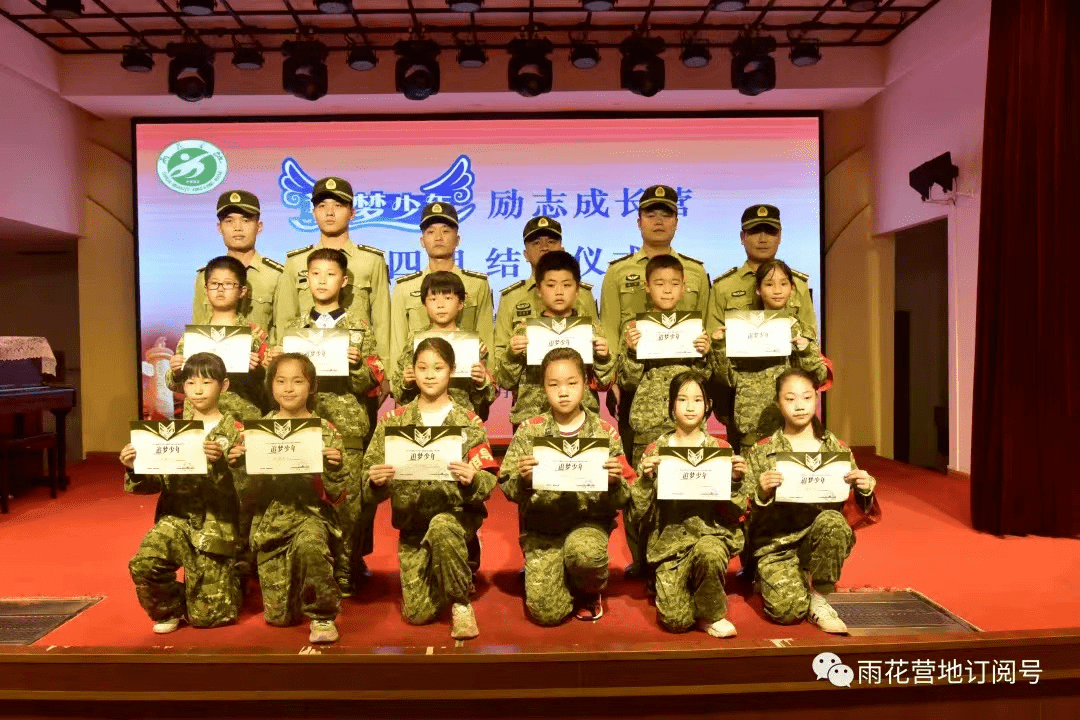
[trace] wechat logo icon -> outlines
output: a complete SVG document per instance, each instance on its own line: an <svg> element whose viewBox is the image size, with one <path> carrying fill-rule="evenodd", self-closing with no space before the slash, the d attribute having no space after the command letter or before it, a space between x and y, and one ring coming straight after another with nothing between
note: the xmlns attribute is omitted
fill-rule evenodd
<svg viewBox="0 0 1080 720"><path fill-rule="evenodd" d="M157 174L164 185L177 192L191 195L205 193L220 185L227 175L228 168L224 153L216 146L208 142L200 140L183 140L174 143L166 148L159 156L157 163Z"/></svg>
<svg viewBox="0 0 1080 720"><path fill-rule="evenodd" d="M842 663L838 655L830 652L824 652L817 655L812 662L812 668L818 680L826 679L836 687L850 687L854 679L854 673L851 667Z"/></svg>

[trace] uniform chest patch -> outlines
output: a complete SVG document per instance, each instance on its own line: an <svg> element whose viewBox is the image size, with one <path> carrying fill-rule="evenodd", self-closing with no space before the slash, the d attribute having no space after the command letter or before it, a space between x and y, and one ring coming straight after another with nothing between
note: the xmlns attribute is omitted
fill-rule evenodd
<svg viewBox="0 0 1080 720"><path fill-rule="evenodd" d="M745 290L737 290L730 293L731 297L741 297L746 295L747 294Z"/></svg>
<svg viewBox="0 0 1080 720"><path fill-rule="evenodd" d="M420 290L416 290L411 292L411 296L416 297L420 297L421 293L421 291Z"/></svg>
<svg viewBox="0 0 1080 720"><path fill-rule="evenodd" d="M624 288L636 288L641 286L641 276L637 272L632 274L628 274L624 279Z"/></svg>
<svg viewBox="0 0 1080 720"><path fill-rule="evenodd" d="M528 317L531 313L531 304L527 302L519 302L515 307L516 315L519 317Z"/></svg>

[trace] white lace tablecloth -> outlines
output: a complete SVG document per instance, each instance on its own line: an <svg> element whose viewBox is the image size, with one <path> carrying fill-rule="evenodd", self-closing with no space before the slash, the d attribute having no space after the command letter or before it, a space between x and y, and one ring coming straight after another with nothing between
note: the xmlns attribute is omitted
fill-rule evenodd
<svg viewBox="0 0 1080 720"><path fill-rule="evenodd" d="M41 358L42 372L49 375L55 375L56 369L56 360L52 350L46 339L42 337L27 337L8 336L0 338L0 361L19 360Z"/></svg>

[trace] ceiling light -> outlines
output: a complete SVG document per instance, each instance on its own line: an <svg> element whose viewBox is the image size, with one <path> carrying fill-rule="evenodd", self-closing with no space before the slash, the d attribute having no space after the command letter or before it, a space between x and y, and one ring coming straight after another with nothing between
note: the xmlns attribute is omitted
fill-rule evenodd
<svg viewBox="0 0 1080 720"><path fill-rule="evenodd" d="M747 4L746 0L717 0L713 5L714 9L724 12L736 12L745 9Z"/></svg>
<svg viewBox="0 0 1080 720"><path fill-rule="evenodd" d="M165 50L171 58L168 71L168 91L183 100L193 102L212 97L214 92L214 71L213 64L214 52L204 44L197 42L186 42L182 43L170 43Z"/></svg>
<svg viewBox="0 0 1080 720"><path fill-rule="evenodd" d="M447 0L447 4L452 11L466 13L470 13L479 11L482 5L482 0Z"/></svg>
<svg viewBox="0 0 1080 720"><path fill-rule="evenodd" d="M316 9L325 14L342 14L350 12L352 8L351 2L345 2L341 0L315 0Z"/></svg>
<svg viewBox="0 0 1080 720"><path fill-rule="evenodd" d="M590 43L576 43L571 47L570 60L574 67L581 69L591 69L596 67L600 61L600 56L597 47Z"/></svg>
<svg viewBox="0 0 1080 720"><path fill-rule="evenodd" d="M243 70L257 70L262 68L264 63L264 58L262 52L253 47L238 47L234 52L232 60L233 67Z"/></svg>
<svg viewBox="0 0 1080 720"><path fill-rule="evenodd" d="M356 45L351 48L347 56L347 65L351 68L358 71L369 71L374 69L377 64L377 57L374 51L370 47L366 46Z"/></svg>
<svg viewBox="0 0 1080 720"><path fill-rule="evenodd" d="M52 17L58 19L72 19L78 17L82 14L82 4L80 0L47 0L45 4L46 13Z"/></svg>
<svg viewBox="0 0 1080 720"><path fill-rule="evenodd" d="M869 12L875 10L879 4L879 0L845 0L845 4L849 11L858 12Z"/></svg>
<svg viewBox="0 0 1080 720"><path fill-rule="evenodd" d="M733 56L731 68L731 85L743 95L755 96L775 88L776 78L775 61L770 54L776 47L775 39L770 36L744 37L736 41L732 48Z"/></svg>
<svg viewBox="0 0 1080 720"><path fill-rule="evenodd" d="M510 89L525 97L534 97L552 91L553 71L551 60L547 56L553 49L551 42L543 38L525 39L520 38L511 41L508 47L511 56L508 67L508 84Z"/></svg>
<svg viewBox="0 0 1080 720"><path fill-rule="evenodd" d="M299 98L314 101L326 95L328 91L328 79L326 61L328 51L323 43L313 40L286 41L281 48L285 58L282 68L282 82L284 90Z"/></svg>
<svg viewBox="0 0 1080 720"><path fill-rule="evenodd" d="M142 48L137 46L125 46L121 62L121 66L127 71L145 73L149 72L153 69L154 63L153 59L149 52Z"/></svg>
<svg viewBox="0 0 1080 720"><path fill-rule="evenodd" d="M615 4L615 0L582 0L582 5L585 10L589 12L601 12L611 10Z"/></svg>
<svg viewBox="0 0 1080 720"><path fill-rule="evenodd" d="M681 54L681 60L684 65L689 68L698 68L705 67L711 59L711 55L707 47L704 43L693 42L685 46Z"/></svg>
<svg viewBox="0 0 1080 720"><path fill-rule="evenodd" d="M440 69L437 59L440 49L432 40L413 40L411 41L398 41L393 48L399 56L395 70L395 85L397 90L403 93L406 98L414 100L422 100L439 92L440 84Z"/></svg>
<svg viewBox="0 0 1080 720"><path fill-rule="evenodd" d="M215 4L214 0L179 0L178 5L181 12L185 14L199 16L209 15L213 13Z"/></svg>
<svg viewBox="0 0 1080 720"><path fill-rule="evenodd" d="M486 54L479 43L470 43L462 46L459 51L457 58L458 64L464 68L481 68L486 64L487 60Z"/></svg>
<svg viewBox="0 0 1080 720"><path fill-rule="evenodd" d="M793 65L801 67L811 66L820 61L821 57L820 50L816 42L803 40L795 43L792 47L790 53L790 59Z"/></svg>
<svg viewBox="0 0 1080 720"><path fill-rule="evenodd" d="M623 41L620 46L622 57L620 72L621 87L641 96L652 97L665 88L665 62L659 55L664 49L665 44L662 38L632 36Z"/></svg>

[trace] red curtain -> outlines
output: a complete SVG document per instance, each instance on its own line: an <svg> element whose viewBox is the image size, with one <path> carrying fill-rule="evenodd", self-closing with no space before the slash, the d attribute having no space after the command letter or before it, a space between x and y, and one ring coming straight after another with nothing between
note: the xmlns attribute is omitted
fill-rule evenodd
<svg viewBox="0 0 1080 720"><path fill-rule="evenodd" d="M975 528L993 533L1080 536L1080 261L1080 180L1080 3L1076 0L992 0L984 138L978 278L972 450L972 516Z"/></svg>

